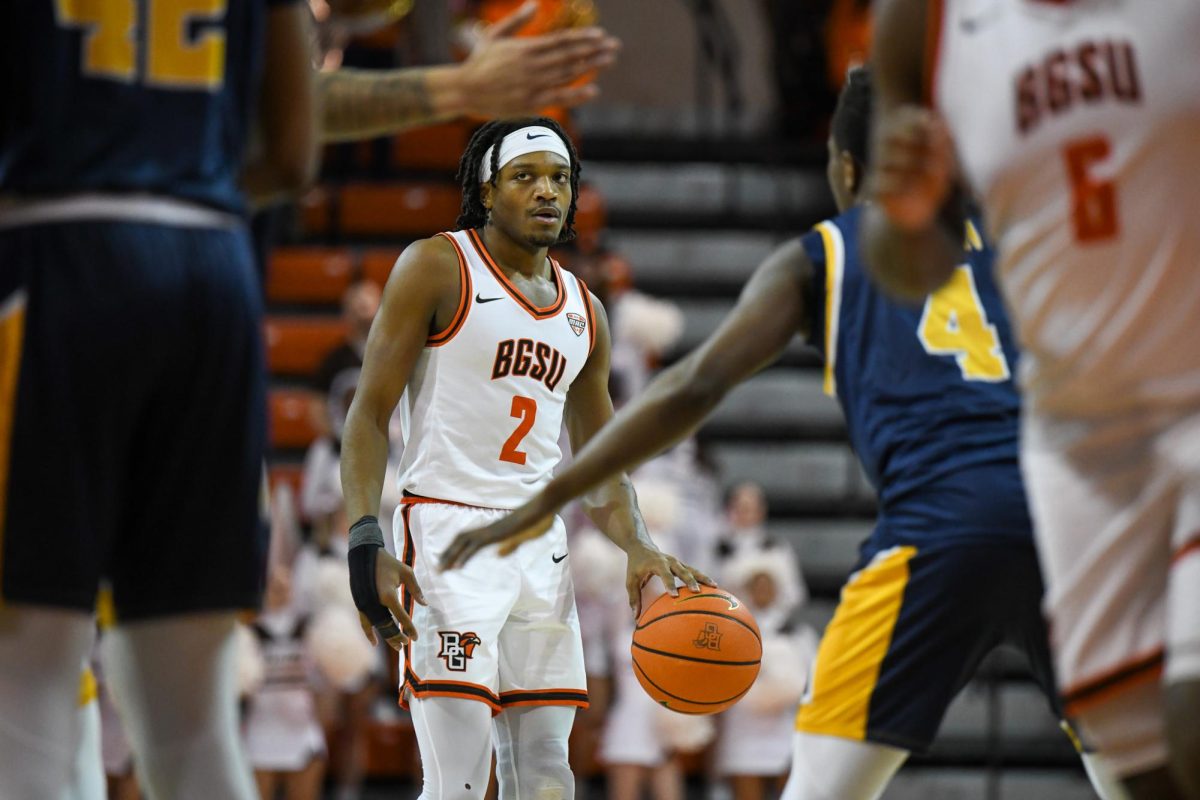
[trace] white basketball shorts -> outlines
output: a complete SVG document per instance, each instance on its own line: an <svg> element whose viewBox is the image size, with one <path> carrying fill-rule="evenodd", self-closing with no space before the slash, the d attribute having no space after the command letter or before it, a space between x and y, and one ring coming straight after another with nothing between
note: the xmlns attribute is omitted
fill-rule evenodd
<svg viewBox="0 0 1200 800"><path fill-rule="evenodd" d="M495 714L509 707L539 705L588 706L582 643L569 566L565 526L558 517L547 534L521 545L512 555L500 558L494 545L478 552L463 568L442 572L437 564L440 556L459 532L485 525L507 512L421 498L407 498L395 514L396 550L411 565L428 605L420 606L402 592L402 598L418 630L418 640L409 644L401 656L401 705L411 697L455 697L479 700L489 705Z"/></svg>

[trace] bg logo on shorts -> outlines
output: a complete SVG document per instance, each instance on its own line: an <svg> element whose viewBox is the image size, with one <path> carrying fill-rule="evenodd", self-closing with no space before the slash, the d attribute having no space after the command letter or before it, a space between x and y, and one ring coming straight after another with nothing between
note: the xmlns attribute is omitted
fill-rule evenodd
<svg viewBox="0 0 1200 800"><path fill-rule="evenodd" d="M481 643L480 638L473 632L438 631L441 638L441 648L438 656L444 659L448 669L454 671L466 671L467 661L472 658L475 647Z"/></svg>
<svg viewBox="0 0 1200 800"><path fill-rule="evenodd" d="M705 624L692 644L701 649L720 650L720 641L723 634L719 630L717 623L705 623Z"/></svg>

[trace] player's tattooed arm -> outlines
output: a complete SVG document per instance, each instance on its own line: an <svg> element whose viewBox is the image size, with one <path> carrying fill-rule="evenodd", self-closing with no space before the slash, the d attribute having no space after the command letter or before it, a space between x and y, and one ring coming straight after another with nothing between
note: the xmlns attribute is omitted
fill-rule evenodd
<svg viewBox="0 0 1200 800"><path fill-rule="evenodd" d="M888 293L908 299L920 299L943 284L961 259L963 217L953 142L944 121L925 104L930 65L925 62L926 0L886 0L878 5L872 57L876 90L872 118L871 145L872 158L867 180L867 192L872 202L866 205L862 223L866 261L873 277Z"/></svg>
<svg viewBox="0 0 1200 800"><path fill-rule="evenodd" d="M572 29L536 37L516 38L512 35L531 19L538 6L531 3L488 29L471 55L461 64L385 71L341 69L319 74L318 90L323 103L322 139L327 142L387 135L409 128L468 115L488 118L526 115L548 106L572 107L590 101L599 93L594 84L573 85L580 77L613 64L620 42L598 27Z"/></svg>
<svg viewBox="0 0 1200 800"><path fill-rule="evenodd" d="M461 534L442 557L443 567L459 566L484 545L500 542L502 554L547 529L554 513L569 501L590 492L692 434L729 391L778 357L796 333L807 334L811 322L812 266L797 239L778 248L757 268L732 312L700 347L656 378L643 394L631 400L613 419L599 428L582 449L575 447L575 459L528 503L486 528ZM603 371L607 381L607 362Z"/></svg>

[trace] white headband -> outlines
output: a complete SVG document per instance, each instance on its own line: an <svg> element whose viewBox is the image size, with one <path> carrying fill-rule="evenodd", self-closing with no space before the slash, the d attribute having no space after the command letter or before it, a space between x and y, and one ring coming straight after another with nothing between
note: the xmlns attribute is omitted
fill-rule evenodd
<svg viewBox="0 0 1200 800"><path fill-rule="evenodd" d="M500 145L499 157L497 169L502 169L505 165L521 155L545 151L557 154L570 163L570 154L565 144L556 132L544 126L530 126L516 130L504 137ZM480 172L480 180L485 183L492 178L491 165L493 146L484 151Z"/></svg>

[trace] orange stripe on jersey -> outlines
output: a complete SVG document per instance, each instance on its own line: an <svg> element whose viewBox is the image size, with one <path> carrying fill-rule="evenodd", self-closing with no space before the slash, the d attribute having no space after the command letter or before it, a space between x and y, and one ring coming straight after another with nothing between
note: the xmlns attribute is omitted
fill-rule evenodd
<svg viewBox="0 0 1200 800"><path fill-rule="evenodd" d="M459 304L451 321L446 329L427 338L426 347L437 347L448 343L461 328L467 317L471 303L472 285L466 257L455 239L447 233L440 233L437 235L443 237L452 244L458 257L460 274L460 291Z"/></svg>
<svg viewBox="0 0 1200 800"><path fill-rule="evenodd" d="M557 263L550 259L553 279L557 289L556 299L547 307L537 307L524 296L492 258L481 238L474 229L469 229L467 233L474 247L496 279L512 298L536 319L546 319L557 315L565 305L566 293L561 273Z"/></svg>
<svg viewBox="0 0 1200 800"><path fill-rule="evenodd" d="M477 700L486 704L491 708L494 716L502 710L500 699L496 694L483 685L459 681L443 680L422 681L411 669L407 668L405 682L412 694L418 698L435 697L451 697ZM399 702L402 708L409 708L402 691Z"/></svg>
<svg viewBox="0 0 1200 800"><path fill-rule="evenodd" d="M0 305L0 577L3 569L2 557L7 514L6 508L11 454L11 435L16 406L16 395L20 370L25 318L26 294L21 290ZM0 597L2 597L2 585L0 585Z"/></svg>
<svg viewBox="0 0 1200 800"><path fill-rule="evenodd" d="M922 78L922 97L924 105L930 108L936 108L936 85L938 65L940 56L944 10L944 0L929 0L926 9L926 24Z"/></svg>
<svg viewBox="0 0 1200 800"><path fill-rule="evenodd" d="M586 691L577 689L544 689L540 690L516 690L500 693L500 703L504 708L541 705L572 706L583 708L589 707L589 699Z"/></svg>
<svg viewBox="0 0 1200 800"><path fill-rule="evenodd" d="M594 348L596 332L596 319L591 294L583 280L575 276L580 290L585 307L587 318L589 341L589 347L588 352L589 356Z"/></svg>
<svg viewBox="0 0 1200 800"><path fill-rule="evenodd" d="M1076 715L1081 711L1101 703L1137 685L1152 680L1157 680L1162 674L1164 658L1164 649L1158 648L1153 651L1133 658L1099 676L1080 683L1066 689L1062 693L1064 711L1070 716Z"/></svg>

